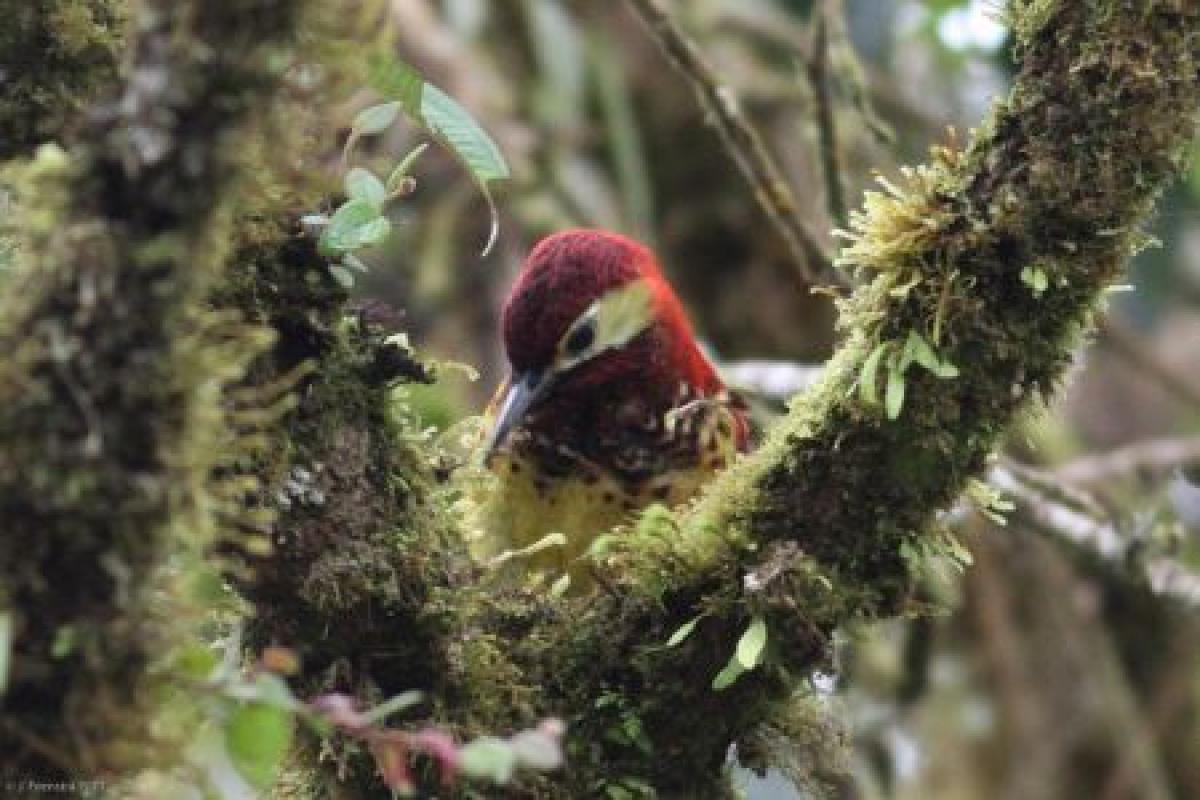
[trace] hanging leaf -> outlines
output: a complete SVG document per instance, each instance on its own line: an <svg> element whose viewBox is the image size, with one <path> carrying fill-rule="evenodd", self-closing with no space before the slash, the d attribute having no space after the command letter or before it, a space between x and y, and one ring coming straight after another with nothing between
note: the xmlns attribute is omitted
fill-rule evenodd
<svg viewBox="0 0 1200 800"><path fill-rule="evenodd" d="M408 690L385 701L363 713L362 720L365 725L373 725L381 722L388 716L412 708L424 700L425 694L418 690Z"/></svg>
<svg viewBox="0 0 1200 800"><path fill-rule="evenodd" d="M361 136L378 134L385 130L395 121L402 109L402 103L392 101L367 108L358 113L352 123L351 130L343 151L343 158L349 160L350 155Z"/></svg>
<svg viewBox="0 0 1200 800"><path fill-rule="evenodd" d="M396 59L376 58L371 67L371 84L387 96L396 98L405 114L422 127L451 153L468 171L488 205L492 225L482 254L487 256L497 239L499 226L498 214L492 195L492 183L509 178L510 171L497 145L465 108L444 92L426 81L412 68Z"/></svg>

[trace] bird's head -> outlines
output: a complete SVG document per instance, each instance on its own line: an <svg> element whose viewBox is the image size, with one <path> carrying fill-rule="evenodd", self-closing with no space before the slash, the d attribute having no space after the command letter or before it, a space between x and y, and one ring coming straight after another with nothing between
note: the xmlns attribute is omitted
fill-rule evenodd
<svg viewBox="0 0 1200 800"><path fill-rule="evenodd" d="M711 365L698 348L680 301L666 280L652 251L627 237L600 230L572 230L550 236L539 243L529 255L506 300L502 315L503 342L512 372L500 398L496 417L485 452L489 454L531 413L557 402L567 403L618 387L635 392L675 392L682 382L700 394L716 393L722 386Z"/></svg>

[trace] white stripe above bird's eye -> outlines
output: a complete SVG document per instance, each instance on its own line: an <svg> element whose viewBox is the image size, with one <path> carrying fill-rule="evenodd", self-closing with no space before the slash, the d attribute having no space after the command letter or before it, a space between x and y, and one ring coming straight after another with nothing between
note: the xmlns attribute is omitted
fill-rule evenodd
<svg viewBox="0 0 1200 800"><path fill-rule="evenodd" d="M608 291L589 306L569 327L560 341L553 371L563 372L606 351L622 347L651 325L654 319L653 290L645 280L638 280Z"/></svg>

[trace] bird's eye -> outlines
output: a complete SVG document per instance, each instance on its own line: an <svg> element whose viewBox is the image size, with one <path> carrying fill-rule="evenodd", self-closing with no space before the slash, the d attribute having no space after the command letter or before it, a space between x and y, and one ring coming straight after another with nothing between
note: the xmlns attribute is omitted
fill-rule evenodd
<svg viewBox="0 0 1200 800"><path fill-rule="evenodd" d="M589 321L578 327L569 335L564 344L565 352L569 355L576 356L580 354L593 344L595 336L595 326L593 321Z"/></svg>

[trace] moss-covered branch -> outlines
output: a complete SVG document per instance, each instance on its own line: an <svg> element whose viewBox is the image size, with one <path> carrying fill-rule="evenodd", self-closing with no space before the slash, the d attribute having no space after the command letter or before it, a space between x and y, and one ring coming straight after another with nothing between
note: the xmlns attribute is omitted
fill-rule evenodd
<svg viewBox="0 0 1200 800"><path fill-rule="evenodd" d="M115 86L125 32L126 0L1 0L0 13L0 80L5 85L0 105L0 161L26 154L36 145L58 137L96 95Z"/></svg>
<svg viewBox="0 0 1200 800"><path fill-rule="evenodd" d="M235 320L206 312L201 304L222 266L221 200L234 175L231 138L274 83L268 48L291 35L302 3L285 0L237 0L221 3L162 1L141 3L129 75L120 96L93 108L86 127L70 152L46 148L16 176L21 237L18 264L0 291L0 518L0 611L11 624L11 670L0 709L0 774L10 779L114 778L137 766L166 760L147 714L162 684L148 672L181 634L180 610L172 604L166 559L205 548L230 497L212 482L214 470L237 452L222 405L222 387L240 375L262 339ZM71 8L85 16L99 4L75 3ZM28 31L7 26L5 36Z"/></svg>

